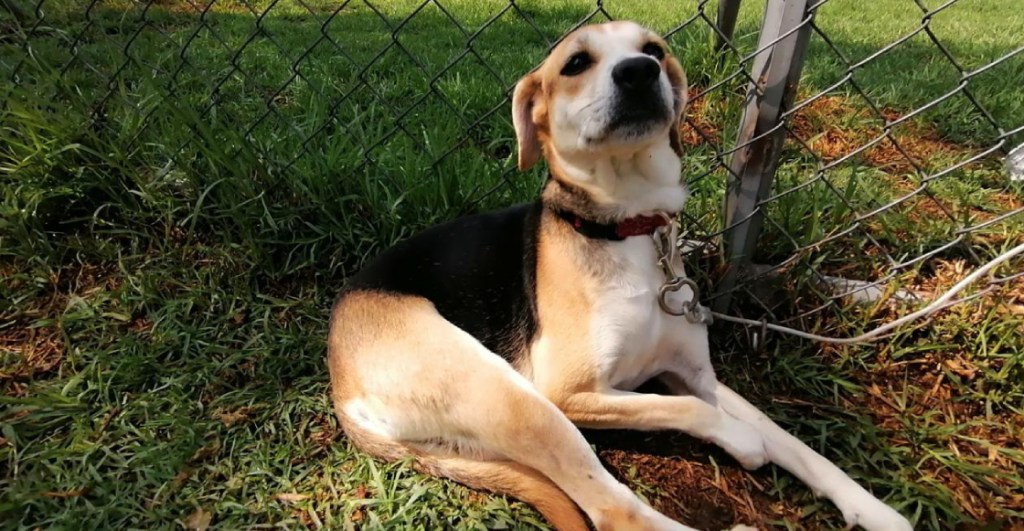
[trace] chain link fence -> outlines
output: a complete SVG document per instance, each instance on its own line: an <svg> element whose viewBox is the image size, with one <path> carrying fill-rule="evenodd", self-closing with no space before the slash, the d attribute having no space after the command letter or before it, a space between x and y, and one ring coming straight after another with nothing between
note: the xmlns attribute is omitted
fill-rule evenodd
<svg viewBox="0 0 1024 531"><path fill-rule="evenodd" d="M801 320L827 309L838 312L849 299L916 298L914 290L895 291L898 286L912 284L922 268L935 267L928 260L963 258L974 264L991 255L991 249L1019 243L1024 202L998 163L1022 137L1021 116L1002 116L1013 123L1000 122L971 87L978 77L1004 66L1006 75L1019 76L1021 47L999 51L996 56L968 66L958 60L932 27L939 16L954 17L955 0L929 6L919 0L912 3L921 20L888 44L855 57L843 50L817 21L828 14L828 2L768 1L757 50L739 62L750 65L757 79L750 82L737 138L730 151L724 239L727 272L717 290L719 310L727 310L734 290L757 303L755 313L768 313L766 320ZM869 69L893 69L890 75L898 78L902 73L886 62L912 43L925 51L917 55L945 69L945 86L935 86L936 97L884 103L871 93ZM1005 201L997 205L973 205L942 185L980 178L988 174L990 190L1005 190ZM765 293L764 282L781 272L788 283L802 277L801 300L782 315L773 314L773 307L784 306ZM837 66L826 81L800 95L799 84L809 46L818 55L809 61L830 61ZM970 123L968 138L956 143L954 127L944 135L922 124L943 123L953 113ZM776 256L767 266L751 263L761 253ZM902 83L926 83L935 79L910 75ZM1019 277L1019 273L991 281L998 286ZM796 170L776 179L781 169L794 166Z"/></svg>
<svg viewBox="0 0 1024 531"><path fill-rule="evenodd" d="M685 66L692 86L683 136L689 150L683 169L694 194L683 219L688 255L716 310L817 330L821 319L857 320L848 300L915 295L895 288L910 285L938 259L964 259L975 264L1019 240L1024 226L1022 191L1007 179L1000 159L1024 137L1024 113L1011 100L1024 70L1024 47L962 51L948 42L949 28L969 7L957 0L937 4L916 0L896 17L842 0L693 1L636 5L624 2L540 2L244 0L50 1L3 0L0 72L5 79L3 120L33 108L67 127L69 141L100 154L111 185L104 197L121 192L143 212L161 208L180 228L223 227L280 259L283 272L325 265L347 271L373 250L439 219L530 198L544 178L540 172L518 176L510 159L515 147L508 107L511 88L564 34L585 23L634 18L662 32ZM92 190L80 190L59 214L109 215L88 211ZM894 36L883 46L855 37L878 24Z"/></svg>

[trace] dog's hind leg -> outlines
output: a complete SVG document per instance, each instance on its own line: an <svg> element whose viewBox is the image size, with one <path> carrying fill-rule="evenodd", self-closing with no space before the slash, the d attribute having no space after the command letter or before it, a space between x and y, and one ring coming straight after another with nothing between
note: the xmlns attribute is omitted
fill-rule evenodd
<svg viewBox="0 0 1024 531"><path fill-rule="evenodd" d="M680 343L680 358L673 369L661 375L661 380L676 394L693 394L718 407L724 414L737 420L756 431L762 440L762 446L768 460L784 468L805 483L818 495L823 495L832 500L841 511L848 525L858 525L870 531L904 531L912 529L908 521L893 509L879 500L854 481L833 463L784 430L741 396L716 380L711 366L706 327L691 327L685 329L685 341ZM719 445L728 450L738 440L734 439Z"/></svg>
<svg viewBox="0 0 1024 531"><path fill-rule="evenodd" d="M762 434L769 459L799 478L818 495L824 495L837 505L849 526L858 525L870 531L909 531L913 528L903 516L868 492L834 464L785 431L741 396L720 382L716 387L716 395L720 406L728 414L754 427Z"/></svg>
<svg viewBox="0 0 1024 531"><path fill-rule="evenodd" d="M421 472L450 479L470 487L507 495L523 501L537 509L552 526L559 530L572 531L587 531L588 527L575 503L550 480L535 470L511 461L487 460L462 457L454 453L429 452L412 445L395 441L364 430L356 422L346 421L346 432L351 441L359 448L377 457L389 460L398 460L408 457L414 457L414 467Z"/></svg>
<svg viewBox="0 0 1024 531"><path fill-rule="evenodd" d="M716 382L712 384L715 402L724 413L753 428L760 436L768 460L784 468L805 483L818 495L824 495L837 505L849 526L859 525L870 531L904 531L912 529L908 521L893 509L873 496L830 461L784 430L741 396L723 384ZM673 393L688 394L691 390L686 379L677 374L665 373L660 378Z"/></svg>
<svg viewBox="0 0 1024 531"><path fill-rule="evenodd" d="M510 365L437 313L430 303L422 299L368 293L348 295L333 312L329 342L329 359L335 408L344 429L358 448L388 460L412 455L421 469L480 488L512 494L538 507L559 529L584 530L587 525L571 503L577 504L598 529L677 530L688 529L651 509L606 471L584 438L563 414Z"/></svg>

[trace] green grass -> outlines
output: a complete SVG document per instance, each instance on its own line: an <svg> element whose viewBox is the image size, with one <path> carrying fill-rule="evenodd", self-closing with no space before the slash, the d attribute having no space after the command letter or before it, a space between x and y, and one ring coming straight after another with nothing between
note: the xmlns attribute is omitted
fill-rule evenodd
<svg viewBox="0 0 1024 531"><path fill-rule="evenodd" d="M5 528L171 528L203 509L224 529L264 526L534 528L540 517L521 504L415 474L402 464L379 464L349 447L331 418L323 359L327 309L345 276L381 248L441 220L530 198L542 181L543 169L517 174L506 90L543 57L548 44L590 12L592 4L565 0L518 2L540 33L513 10L483 28L507 3L451 0L438 5L428 4L406 22L419 3L389 0L373 7L355 1L336 13L337 2L284 0L273 3L222 0L202 16L181 0L97 2L45 2L43 20L30 36L5 12L0 17L0 338L0 460L0 520ZM1018 280L993 298L950 311L922 330L902 332L872 347L831 349L774 336L762 354L748 357L735 329L721 327L714 338L722 376L926 529L1024 517L1020 411L1024 390L1024 319L996 303L1022 304ZM911 201L863 222L856 231L800 253L789 275L796 302L772 306L782 317L820 304L807 267L869 279L888 270L879 248L902 260L943 245L964 227L1007 211L1024 191L1006 184L997 160L986 160L930 182L929 191L955 214L950 219ZM759 261L775 264L916 187L921 175L876 167L858 157L770 205ZM854 80L874 105L907 113L955 88L960 75L922 33L854 73ZM1010 0L957 3L934 17L933 33L969 71L1022 45L1024 13ZM854 63L918 26L922 16L912 2L833 0L822 6L816 23L848 60ZM719 227L724 180L715 151L729 149L740 112L742 78L705 95L705 115L722 141L693 147L684 162L695 193L688 212L710 232ZM912 137L927 130L960 150L930 154L921 161L932 173L993 145L1000 134L958 94L895 130ZM969 91L1005 131L1024 124L1024 53L970 80ZM1019 241L1024 221L1018 217L972 232L966 242L899 276L905 283L941 281L967 249L985 259ZM734 53L721 62L711 52L713 33L699 20L670 40L695 86L708 87L736 71ZM807 525L839 525L838 515L788 476L771 468L755 476L783 509L761 508L767 521L804 511ZM667 31L695 13L696 2L606 2L608 13ZM819 37L813 37L800 93L815 94L843 77L847 65ZM850 335L894 314L887 309L846 308L800 320L801 328ZM819 158L790 142L778 175L779 191L809 182ZM753 50L762 3L745 2L736 35L741 54ZM821 127L863 132L882 126L876 116L847 113L838 120L818 116ZM686 495L643 481L623 472L646 497ZM856 109L868 103L847 83L835 92Z"/></svg>

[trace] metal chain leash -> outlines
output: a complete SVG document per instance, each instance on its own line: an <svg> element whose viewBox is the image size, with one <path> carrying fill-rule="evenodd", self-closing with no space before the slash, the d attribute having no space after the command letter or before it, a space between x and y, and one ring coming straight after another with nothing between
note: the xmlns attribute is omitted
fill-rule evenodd
<svg viewBox="0 0 1024 531"><path fill-rule="evenodd" d="M881 335L898 327L958 304L966 302L992 290L992 285L973 295L959 299L950 300L958 293L1014 256L1024 254L1024 244L1017 245L984 264L922 309L907 315L855 337L839 338L818 335L770 323L735 317L712 311L707 307L700 304L701 293L697 284L686 276L678 274L674 265L679 257L679 249L675 240L677 220L663 213L668 223L655 231L652 238L658 257L657 264L661 269L665 280L659 289L658 302L661 309L670 315L683 316L690 322L711 325L715 318L741 325L761 328L760 338L769 330L792 335L819 342L837 344L863 344L878 339ZM691 288L692 298L676 310L668 301L669 294L680 290L685 286ZM1020 272L1010 278L1019 277Z"/></svg>
<svg viewBox="0 0 1024 531"><path fill-rule="evenodd" d="M669 221L666 225L658 228L652 236L653 241L658 255L658 264L662 271L665 280L659 289L658 302L661 309L668 314L676 316L684 316L689 322L709 325L713 323L713 316L709 308L700 304L701 295L698 285L692 280L683 275L677 273L674 264L678 259L679 249L675 243L676 221L665 213L661 214ZM673 308L668 299L670 294L681 290L684 286L689 287L692 293L692 298L688 301L683 303L680 309Z"/></svg>

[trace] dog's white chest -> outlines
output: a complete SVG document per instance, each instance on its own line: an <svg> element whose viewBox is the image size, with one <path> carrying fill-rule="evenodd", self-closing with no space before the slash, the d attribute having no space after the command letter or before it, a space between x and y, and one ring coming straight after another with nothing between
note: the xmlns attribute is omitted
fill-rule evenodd
<svg viewBox="0 0 1024 531"><path fill-rule="evenodd" d="M658 292L665 279L656 262L656 255L653 243L649 238L636 237L611 245L615 269L611 270L603 283L595 304L595 317L591 323L594 346L605 381L615 387L626 388L634 387L665 369L676 353L686 329L693 326L682 317L672 316L662 311L658 303ZM686 287L670 295L670 303L677 306L693 297L692 292Z"/></svg>

